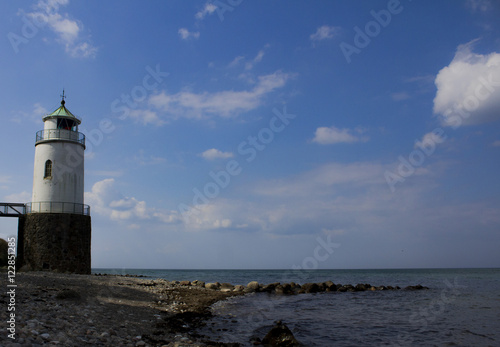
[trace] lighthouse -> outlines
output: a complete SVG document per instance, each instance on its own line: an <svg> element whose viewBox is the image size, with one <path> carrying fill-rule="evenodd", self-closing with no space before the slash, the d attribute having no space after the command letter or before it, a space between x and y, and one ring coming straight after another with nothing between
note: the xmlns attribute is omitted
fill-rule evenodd
<svg viewBox="0 0 500 347"><path fill-rule="evenodd" d="M43 116L44 128L36 133L32 201L26 205L26 213L22 218L20 224L18 246L23 246L17 252L22 266L29 270L44 270L77 273L90 273L91 223L89 206L84 204L84 162L85 136L78 131L82 120L67 109L64 92L59 107L51 113Z"/></svg>

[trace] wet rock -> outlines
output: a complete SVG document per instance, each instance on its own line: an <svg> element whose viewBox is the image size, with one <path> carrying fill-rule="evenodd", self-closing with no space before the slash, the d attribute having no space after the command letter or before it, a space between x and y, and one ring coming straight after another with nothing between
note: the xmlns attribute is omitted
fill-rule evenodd
<svg viewBox="0 0 500 347"><path fill-rule="evenodd" d="M278 285L275 289L275 293L280 295L285 294L284 287L282 285Z"/></svg>
<svg viewBox="0 0 500 347"><path fill-rule="evenodd" d="M180 281L179 285L180 284L182 286L190 286L191 284L191 282L186 280L184 281Z"/></svg>
<svg viewBox="0 0 500 347"><path fill-rule="evenodd" d="M417 290L430 289L427 287L423 286L419 284L419 285L412 286L408 286L403 289L405 290Z"/></svg>
<svg viewBox="0 0 500 347"><path fill-rule="evenodd" d="M365 285L363 284L357 284L355 287L356 291L365 291L367 289Z"/></svg>
<svg viewBox="0 0 500 347"><path fill-rule="evenodd" d="M336 291L336 285L331 281L326 281L328 282L324 282L325 287L325 291Z"/></svg>
<svg viewBox="0 0 500 347"><path fill-rule="evenodd" d="M232 284L228 283L222 283L220 286L220 291L223 292L229 292L234 290L234 286Z"/></svg>
<svg viewBox="0 0 500 347"><path fill-rule="evenodd" d="M275 293L278 294L294 294L291 284L285 283L286 284L276 286L275 289Z"/></svg>
<svg viewBox="0 0 500 347"><path fill-rule="evenodd" d="M277 286L281 284L278 282L274 283L272 283L262 286L261 289L262 292L269 292L269 293L274 291Z"/></svg>
<svg viewBox="0 0 500 347"><path fill-rule="evenodd" d="M209 289L216 290L218 289L220 284L217 282L213 283L207 283L205 284L205 288Z"/></svg>
<svg viewBox="0 0 500 347"><path fill-rule="evenodd" d="M293 334L287 326L280 321L276 321L275 324L262 340L262 344L265 346L289 347L302 346L296 339Z"/></svg>
<svg viewBox="0 0 500 347"><path fill-rule="evenodd" d="M337 292L345 292L347 291L347 287L342 285L341 286L337 288Z"/></svg>
<svg viewBox="0 0 500 347"><path fill-rule="evenodd" d="M259 282L255 281L252 281L247 284L247 289L251 291L259 291L260 286Z"/></svg>
<svg viewBox="0 0 500 347"><path fill-rule="evenodd" d="M200 287L204 287L205 286L205 282L197 280L193 281L191 283L192 286Z"/></svg>
<svg viewBox="0 0 500 347"><path fill-rule="evenodd" d="M242 285L236 285L235 287L234 285L234 290L232 290L236 292L240 292L244 291L245 287Z"/></svg>
<svg viewBox="0 0 500 347"><path fill-rule="evenodd" d="M315 283L304 283L306 284L302 285L301 290L302 290L306 293L316 293L320 291L320 287Z"/></svg>

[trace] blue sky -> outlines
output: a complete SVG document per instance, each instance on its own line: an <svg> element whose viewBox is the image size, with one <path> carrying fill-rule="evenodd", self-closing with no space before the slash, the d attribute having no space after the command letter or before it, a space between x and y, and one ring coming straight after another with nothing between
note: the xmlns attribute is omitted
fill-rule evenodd
<svg viewBox="0 0 500 347"><path fill-rule="evenodd" d="M2 103L0 200L23 203L31 200L35 132L43 128L42 116L58 108L63 87L67 95L66 107L83 120L80 130L87 135L85 200L92 210L92 267L161 268L304 268L500 267L500 186L498 176L500 164L500 5L494 1L292 1L93 1L43 0L0 2L1 66L0 94ZM0 238L16 234L16 219L0 219Z"/></svg>

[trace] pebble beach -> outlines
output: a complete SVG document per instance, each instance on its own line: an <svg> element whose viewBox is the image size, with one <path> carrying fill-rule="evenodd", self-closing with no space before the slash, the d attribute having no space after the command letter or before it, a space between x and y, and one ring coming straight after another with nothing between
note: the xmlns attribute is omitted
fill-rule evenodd
<svg viewBox="0 0 500 347"><path fill-rule="evenodd" d="M208 307L215 302L242 293L217 291L194 285L187 286L161 279L153 280L133 277L108 275L104 276L65 274L46 272L16 273L15 320L15 340L8 337L9 332L3 329L0 339L0 346L26 346L49 345L74 346L90 345L99 346L172 346L190 345L195 346L224 345L206 341L201 336L197 341L188 333L209 314ZM5 290L0 297L0 304L6 308L10 298ZM9 319L7 308L0 311L2 323Z"/></svg>

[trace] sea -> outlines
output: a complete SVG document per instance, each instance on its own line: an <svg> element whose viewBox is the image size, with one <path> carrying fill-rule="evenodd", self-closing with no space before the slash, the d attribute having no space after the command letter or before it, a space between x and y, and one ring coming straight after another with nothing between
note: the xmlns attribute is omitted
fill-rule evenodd
<svg viewBox="0 0 500 347"><path fill-rule="evenodd" d="M298 341L307 346L500 346L500 268L480 268L475 269L387 269L365 270L156 270L134 269L93 269L94 273L126 274L173 280L196 280L247 285L251 280L266 284L275 282L286 283L299 283L332 281L336 284L349 284L368 283L375 286L405 286L421 284L431 289L415 291L399 290L395 291L333 292L281 296L264 293L256 293L232 298L215 304L211 307L214 317L196 332L216 341L227 342L238 342L243 346L252 346L251 339L257 337L262 339L276 321L280 320L288 326Z"/></svg>

